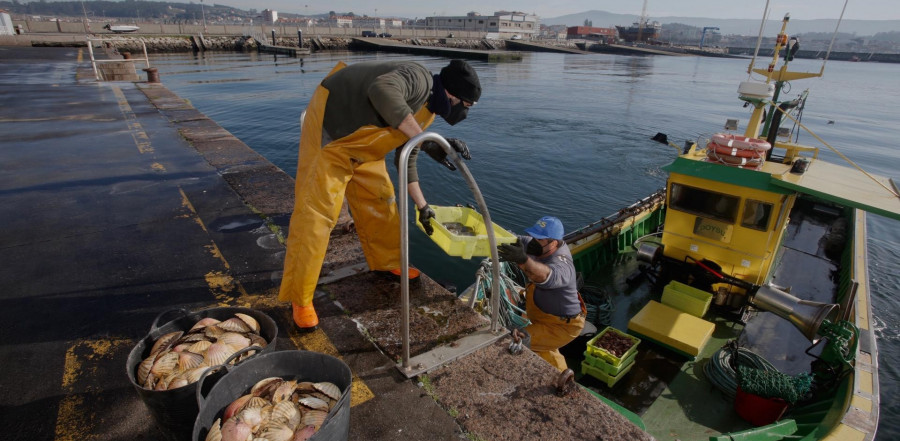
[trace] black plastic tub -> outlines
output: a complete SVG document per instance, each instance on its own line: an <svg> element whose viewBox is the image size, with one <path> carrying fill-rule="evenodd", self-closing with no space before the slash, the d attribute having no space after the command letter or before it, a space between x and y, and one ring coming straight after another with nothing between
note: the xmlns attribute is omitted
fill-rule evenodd
<svg viewBox="0 0 900 441"><path fill-rule="evenodd" d="M149 354L155 340L162 335L177 331L186 331L198 321L208 317L223 320L233 317L236 312L246 314L257 320L260 326L260 335L269 343L260 353L268 352L274 349L278 331L276 323L267 315L254 309L239 307L217 307L193 312L189 312L183 309L166 311L157 316L152 325L148 334L134 347L129 355L126 366L126 374L163 435L170 441L189 441L199 409L196 398L197 382L180 388L163 391L147 390L136 383L137 367ZM178 317L159 326L159 322L166 317ZM222 376L223 372L211 374L210 380Z"/></svg>
<svg viewBox="0 0 900 441"><path fill-rule="evenodd" d="M266 353L243 361L239 365L227 367L228 372L217 381L207 394L197 394L197 399L200 410L193 428L193 441L204 441L208 431L217 418L221 417L226 407L238 398L248 393L255 383L269 377L279 377L301 381L322 382L332 382L343 392L335 406L331 409L325 422L317 432L311 437L309 441L346 441L349 436L351 370L343 361L322 353L297 350L291 350ZM205 392L206 386L213 379L206 377L199 381Z"/></svg>

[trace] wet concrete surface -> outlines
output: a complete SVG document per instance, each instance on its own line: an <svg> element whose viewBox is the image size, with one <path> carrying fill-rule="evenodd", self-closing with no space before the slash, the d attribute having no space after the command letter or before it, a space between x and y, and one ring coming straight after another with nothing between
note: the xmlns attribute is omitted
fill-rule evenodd
<svg viewBox="0 0 900 441"><path fill-rule="evenodd" d="M350 440L512 439L499 434L520 434L515 439L555 439L560 432L555 418L522 426L493 407L478 403L478 411L488 421L458 414L469 406L466 396L483 396L461 381L486 358L519 373L501 381L545 385L557 372L537 357L524 364L503 356L502 343L442 368L435 380L437 391L425 386L430 377L408 380L396 368L399 284L394 280L366 272L324 286L314 301L321 321L318 331L301 335L293 328L288 305L277 301L284 251L283 242L293 202L293 180L161 85L125 82L95 83L84 48L0 48L0 165L0 223L0 280L5 282L0 295L0 358L0 425L6 429L3 439L52 440L152 440L164 438L127 378L125 359L159 314L174 308L193 310L221 306L249 306L272 316L279 328L276 350L313 350L342 358L354 373L351 404ZM413 355L483 324L485 319L455 303L450 294L425 275L413 288ZM364 262L352 229L339 229L330 244L325 272ZM630 424L598 411L619 430L598 424L572 439L635 439ZM579 392L560 409L571 418L581 418L584 410L603 405ZM541 388L523 396L541 406L557 406L560 402L542 401L549 389ZM344 211L340 223L350 220Z"/></svg>

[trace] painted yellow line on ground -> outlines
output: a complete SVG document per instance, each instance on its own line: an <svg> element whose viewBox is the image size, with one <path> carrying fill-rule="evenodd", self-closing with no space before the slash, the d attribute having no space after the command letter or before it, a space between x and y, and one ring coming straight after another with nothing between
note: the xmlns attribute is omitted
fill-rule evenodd
<svg viewBox="0 0 900 441"><path fill-rule="evenodd" d="M90 387L80 388L76 387L79 380L96 376L102 376L95 367L98 360L109 357L123 346L131 346L134 342L128 339L100 339L75 342L66 352L61 385L61 390L65 395L59 403L55 434L55 441L73 441L91 439L90 433L94 433L92 422L98 420L89 408L92 402L85 403L85 395L90 393Z"/></svg>
<svg viewBox="0 0 900 441"><path fill-rule="evenodd" d="M337 358L341 358L339 352L325 333L320 328L310 333L300 333L292 326L288 333L291 340L299 349L322 353L333 356ZM374 394L362 380L354 373L352 377L351 390L351 407L361 404L373 398ZM286 314L288 323L294 323L289 311Z"/></svg>
<svg viewBox="0 0 900 441"><path fill-rule="evenodd" d="M144 154L155 152L149 140L149 137L143 129L141 124L137 120L137 118L121 89L117 86L113 86L112 89L115 96L119 107L126 120L128 126L135 143L139 151Z"/></svg>

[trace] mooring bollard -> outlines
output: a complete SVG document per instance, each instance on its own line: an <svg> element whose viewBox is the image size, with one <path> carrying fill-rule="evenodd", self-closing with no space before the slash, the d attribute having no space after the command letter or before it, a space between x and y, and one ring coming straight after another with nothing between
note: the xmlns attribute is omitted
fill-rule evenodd
<svg viewBox="0 0 900 441"><path fill-rule="evenodd" d="M298 32L298 46L299 48L303 48L302 33L302 31L298 29L297 34Z"/></svg>
<svg viewBox="0 0 900 441"><path fill-rule="evenodd" d="M131 53L129 52L122 52L121 54L123 57L123 59L127 60L131 59Z"/></svg>
<svg viewBox="0 0 900 441"><path fill-rule="evenodd" d="M160 83L159 75L158 73L158 69L153 67L143 69L147 74L147 82L150 83Z"/></svg>

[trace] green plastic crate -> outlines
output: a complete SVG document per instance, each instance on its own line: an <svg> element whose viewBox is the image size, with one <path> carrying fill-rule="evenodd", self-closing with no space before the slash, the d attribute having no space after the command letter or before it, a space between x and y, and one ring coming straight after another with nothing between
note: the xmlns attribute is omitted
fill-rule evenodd
<svg viewBox="0 0 900 441"><path fill-rule="evenodd" d="M660 303L701 318L704 316L710 306L713 295L710 293L676 281L671 281L664 289Z"/></svg>
<svg viewBox="0 0 900 441"><path fill-rule="evenodd" d="M635 364L630 362L622 371L615 375L606 374L602 369L592 366L586 362L582 362L581 367L581 371L583 375L589 375L607 384L608 387L611 387L629 372Z"/></svg>
<svg viewBox="0 0 900 441"><path fill-rule="evenodd" d="M436 217L430 221L434 231L430 238L435 243L450 256L458 256L469 260L472 256L486 257L490 256L490 245L487 234L487 229L482 215L473 209L466 207L452 207L431 205L435 212ZM498 245L516 242L518 237L494 223L493 224L496 243ZM463 236L450 231L443 225L449 222L459 223L474 230L475 236ZM425 231L420 222L415 222L419 229Z"/></svg>
<svg viewBox="0 0 900 441"><path fill-rule="evenodd" d="M595 368L597 368L609 375L616 375L634 363L634 360L638 352L637 351L629 352L629 355L623 358L622 362L617 365L613 365L604 359L592 356L586 350L584 353L585 359L582 361Z"/></svg>
<svg viewBox="0 0 900 441"><path fill-rule="evenodd" d="M637 352L637 348L641 341L640 339L608 326L601 332L587 343L586 354L596 358L602 359L614 367L618 367L624 363L622 362L632 356ZM618 357L602 348L595 346L596 342L608 332L612 332L632 340L634 344L620 357Z"/></svg>

